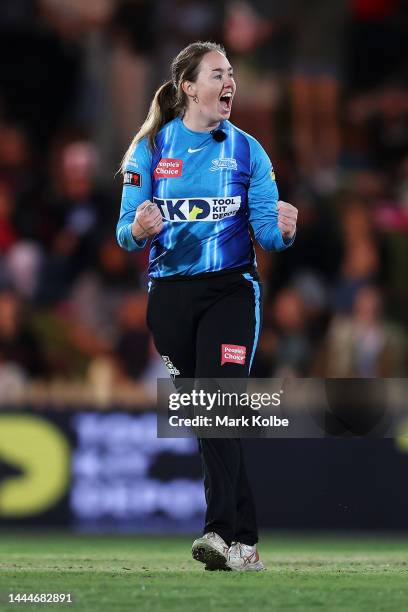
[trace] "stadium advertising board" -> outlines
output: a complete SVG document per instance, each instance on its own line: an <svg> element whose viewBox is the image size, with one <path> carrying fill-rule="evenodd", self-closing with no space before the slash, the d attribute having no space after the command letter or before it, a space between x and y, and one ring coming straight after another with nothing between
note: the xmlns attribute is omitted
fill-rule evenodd
<svg viewBox="0 0 408 612"><path fill-rule="evenodd" d="M204 510L204 497L199 460L196 451L196 441L192 439L156 439L156 416L153 412L137 413L116 412L106 413L76 410L71 412L3 412L0 416L0 523L17 525L30 524L65 526L90 530L129 529L139 531L160 530L196 530Z"/></svg>
<svg viewBox="0 0 408 612"><path fill-rule="evenodd" d="M200 529L205 507L200 461L195 438L157 438L156 415L152 412L69 410L27 411L3 410L0 416L0 526L43 526L68 527L78 531L191 532ZM407 437L382 439L244 439L254 492L258 502L258 517L261 528L326 528L330 529L353 528L407 529L408 525L408 500L403 487L408 471Z"/></svg>

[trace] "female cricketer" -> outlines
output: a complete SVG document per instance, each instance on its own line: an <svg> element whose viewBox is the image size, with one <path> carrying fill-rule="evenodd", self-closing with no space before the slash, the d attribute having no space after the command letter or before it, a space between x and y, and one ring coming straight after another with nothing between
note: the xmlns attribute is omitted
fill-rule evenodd
<svg viewBox="0 0 408 612"><path fill-rule="evenodd" d="M127 250L143 249L150 238L148 322L156 346L177 386L177 379L240 378L249 376L259 335L261 311L261 291L250 230L263 249L279 252L292 244L296 233L297 208L279 200L275 177L270 160L258 141L232 124L229 119L236 88L232 68L221 46L208 42L195 42L183 49L171 63L171 78L156 91L145 122L131 143L122 165L124 183L117 237L119 244ZM193 542L192 555L209 570L222 569L241 571L265 569L256 547L258 539L254 502L245 468L241 439L199 438L198 443L202 462L207 506L203 535Z"/></svg>

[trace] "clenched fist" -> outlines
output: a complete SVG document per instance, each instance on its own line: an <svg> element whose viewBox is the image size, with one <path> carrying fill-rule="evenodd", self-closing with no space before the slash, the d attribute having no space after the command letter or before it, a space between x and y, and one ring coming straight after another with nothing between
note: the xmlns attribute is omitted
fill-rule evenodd
<svg viewBox="0 0 408 612"><path fill-rule="evenodd" d="M137 209L135 217L132 226L132 234L136 240L141 240L148 237L151 237L159 233L162 229L163 225L163 221L160 210L156 204L148 200L142 203Z"/></svg>
<svg viewBox="0 0 408 612"><path fill-rule="evenodd" d="M298 212L297 208L289 203L282 201L278 201L277 207L278 213L278 226L281 232L284 239L290 239L294 236L296 229L296 225Z"/></svg>

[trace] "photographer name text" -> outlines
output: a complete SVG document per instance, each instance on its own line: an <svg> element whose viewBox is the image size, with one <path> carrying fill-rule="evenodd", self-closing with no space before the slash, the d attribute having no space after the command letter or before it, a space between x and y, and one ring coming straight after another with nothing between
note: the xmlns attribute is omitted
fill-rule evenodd
<svg viewBox="0 0 408 612"><path fill-rule="evenodd" d="M213 417L200 415L192 418L182 417L175 415L169 416L169 425L173 427L209 427L207 428L217 427L289 427L289 419L277 417L276 415L270 415L266 417L254 414L249 417L243 416L238 417L218 416Z"/></svg>

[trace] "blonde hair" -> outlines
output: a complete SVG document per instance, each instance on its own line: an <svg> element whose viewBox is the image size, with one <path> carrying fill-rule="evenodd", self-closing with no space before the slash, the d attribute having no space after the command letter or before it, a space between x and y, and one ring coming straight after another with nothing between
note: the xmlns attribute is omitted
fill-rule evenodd
<svg viewBox="0 0 408 612"><path fill-rule="evenodd" d="M158 88L151 103L146 119L132 141L123 158L120 170L124 172L127 163L137 143L146 136L152 152L156 147L156 135L162 127L177 116L182 115L187 106L187 97L182 88L182 82L187 81L196 82L200 63L204 55L212 51L217 51L225 55L225 49L218 43L208 42L194 42L183 49L173 60L171 66L171 78Z"/></svg>

